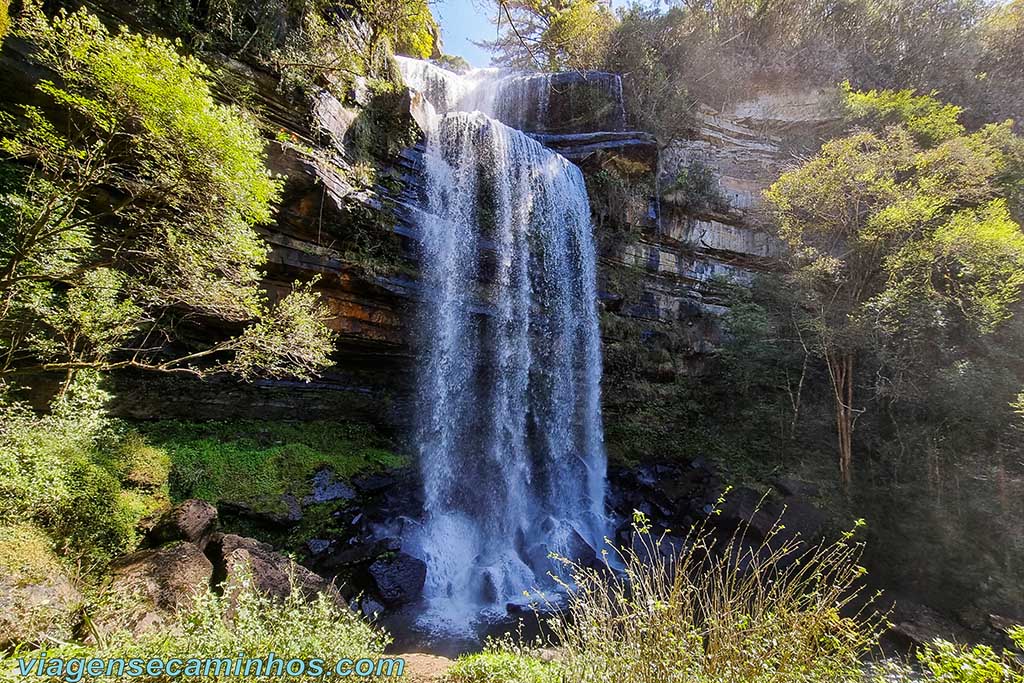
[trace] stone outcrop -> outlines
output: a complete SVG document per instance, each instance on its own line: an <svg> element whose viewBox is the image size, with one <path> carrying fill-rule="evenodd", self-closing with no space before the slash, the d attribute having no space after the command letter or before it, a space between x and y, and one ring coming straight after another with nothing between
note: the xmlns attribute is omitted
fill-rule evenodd
<svg viewBox="0 0 1024 683"><path fill-rule="evenodd" d="M219 534L211 540L208 552L217 565L218 574L215 578L225 591L249 578L258 590L273 598L284 599L291 595L293 588L302 592L304 598L311 599L321 593L326 593L341 604L345 603L332 583L292 560L278 553L268 544L233 534Z"/></svg>
<svg viewBox="0 0 1024 683"><path fill-rule="evenodd" d="M213 575L213 565L197 545L184 541L177 541L157 549L141 550L118 559L112 566L110 591L122 604L112 606L95 620L101 630L109 631L127 628L137 633L161 630L169 625L175 612L191 605L194 600L209 589Z"/></svg>
<svg viewBox="0 0 1024 683"><path fill-rule="evenodd" d="M422 591L426 576L426 566L424 562L403 552L399 552L389 557L383 557L371 564L368 570L373 582L376 593L387 607L395 607L410 603L418 598Z"/></svg>
<svg viewBox="0 0 1024 683"><path fill-rule="evenodd" d="M653 320L684 323L703 331L692 343L693 354L711 353L722 340L717 318L723 313L721 280L749 283L757 273L777 269L786 247L769 232L762 192L784 171L796 163L792 151L785 145L798 134L814 139L815 133L833 122L825 95L817 92L793 92L737 104L722 113L701 107L696 113L693 136L676 142L661 150L657 184L659 190L657 223L642 231L638 240L622 251L622 263L643 270L641 316ZM686 174L706 174L709 187L701 189L704 196L693 197L694 190L678 180Z"/></svg>
<svg viewBox="0 0 1024 683"><path fill-rule="evenodd" d="M157 547L169 542L184 541L197 545L202 551L216 529L218 517L217 509L211 504L203 500L190 499L177 505L162 516L148 533L145 540L147 545Z"/></svg>

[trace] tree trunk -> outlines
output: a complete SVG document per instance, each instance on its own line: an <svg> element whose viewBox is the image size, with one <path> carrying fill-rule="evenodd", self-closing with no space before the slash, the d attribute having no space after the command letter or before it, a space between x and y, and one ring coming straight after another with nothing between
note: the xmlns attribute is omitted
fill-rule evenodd
<svg viewBox="0 0 1024 683"><path fill-rule="evenodd" d="M852 438L854 414L853 405L853 354L844 353L836 355L829 355L827 359L834 392L839 459L840 480L844 488L848 488L852 480Z"/></svg>

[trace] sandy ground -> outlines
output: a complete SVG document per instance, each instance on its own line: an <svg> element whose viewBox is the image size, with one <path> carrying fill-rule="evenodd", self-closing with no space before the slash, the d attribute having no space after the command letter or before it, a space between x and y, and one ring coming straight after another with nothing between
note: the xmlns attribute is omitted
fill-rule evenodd
<svg viewBox="0 0 1024 683"><path fill-rule="evenodd" d="M401 655L405 660L405 675L402 680L412 683L438 683L453 663L453 660L444 657L420 653L408 653Z"/></svg>

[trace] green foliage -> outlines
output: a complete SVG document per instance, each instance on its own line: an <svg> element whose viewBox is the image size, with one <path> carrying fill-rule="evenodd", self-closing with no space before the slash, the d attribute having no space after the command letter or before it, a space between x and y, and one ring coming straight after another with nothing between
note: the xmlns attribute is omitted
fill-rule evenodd
<svg viewBox="0 0 1024 683"><path fill-rule="evenodd" d="M96 376L83 374L52 407L52 413L40 417L20 403L5 401L0 406L0 525L32 523L46 532L62 557L72 564L81 564L86 573L102 568L107 561L132 549L137 542L136 527L141 518L167 504L167 462L155 457L135 435L125 435L122 426L105 418L101 406L107 396L99 389Z"/></svg>
<svg viewBox="0 0 1024 683"><path fill-rule="evenodd" d="M927 644L916 652L916 658L925 675L917 674L908 667L890 663L875 679L879 681L904 679L938 683L1021 683L1024 679L1024 663L1019 657L1024 651L1024 629L1018 626L1009 630L1008 635L1020 652L1014 653L1008 650L999 653L986 645L966 646L940 640Z"/></svg>
<svg viewBox="0 0 1024 683"><path fill-rule="evenodd" d="M1009 2L997 3L982 21L977 34L980 47L976 69L978 82L984 85L984 96L990 118L997 120L1009 117L1020 119L1024 108L1024 76L1019 68L1019 55L1024 53L1024 0L1010 0Z"/></svg>
<svg viewBox="0 0 1024 683"><path fill-rule="evenodd" d="M6 36L10 28L10 18L9 14L10 6L10 0L0 0L0 44L2 44L3 40Z"/></svg>
<svg viewBox="0 0 1024 683"><path fill-rule="evenodd" d="M798 540L782 542L778 525L760 546L738 535L720 548L704 526L692 529L678 547L664 537L654 536L642 513L635 513L633 548L615 550L622 572L581 567L563 559L568 604L546 623L553 642L558 643L560 657L544 665L520 646L498 643L482 656L468 657L450 671L454 683L490 680L569 681L690 681L722 683L836 681L861 680L861 657L876 645L881 623L870 607L843 617L843 608L855 601L864 569L857 564L861 546L847 533L837 542L809 548ZM538 593L534 598L542 605L547 597ZM525 678L505 678L519 673Z"/></svg>
<svg viewBox="0 0 1024 683"><path fill-rule="evenodd" d="M130 367L198 373L229 370L248 378L256 374L309 376L327 364L331 335L322 321L327 312L308 289L299 289L272 308L258 286L268 250L254 226L270 222L280 183L264 168L263 142L254 124L239 110L213 103L202 63L178 54L173 44L161 39L107 31L97 18L83 11L49 20L31 3L20 20L18 32L36 45L35 59L61 77L60 85L43 80L37 88L68 116L68 125L56 126L37 107L23 106L21 119L5 121L9 136L3 139L0 181L0 296L3 302L0 337L6 355L5 372L36 366L57 369ZM192 353L162 356L183 315L200 315L240 323L256 321L239 336Z"/></svg>
<svg viewBox="0 0 1024 683"><path fill-rule="evenodd" d="M605 4L596 0L499 0L495 9L500 15L499 27L504 30L496 39L482 44L495 53L494 62L519 68L552 71L573 69L584 70L600 68L616 20Z"/></svg>
<svg viewBox="0 0 1024 683"><path fill-rule="evenodd" d="M433 63L445 69L453 72L462 74L468 71L472 68L468 61L458 55L443 54L432 60Z"/></svg>
<svg viewBox="0 0 1024 683"><path fill-rule="evenodd" d="M776 212L780 237L787 242L792 254L792 281L799 289L803 307L813 313L804 324L810 349L826 360L836 403L841 475L845 484L850 480L855 392L859 390L854 367L866 363L874 377L873 394L891 401L917 397L921 379L937 366L952 360L979 335L989 334L1010 317L1024 287L1024 234L1011 216L1006 199L1008 160L1013 138L1007 123L966 134L956 119L957 109L907 93L848 93L852 111L885 132L863 131L825 143L816 157L780 177L764 194Z"/></svg>
<svg viewBox="0 0 1024 683"><path fill-rule="evenodd" d="M562 16L583 15L598 3L524 0L520 2L496 2L497 8L508 8L511 18L502 12L499 39L486 44L500 63L534 69L605 68L623 73L632 119L665 142L677 137L695 100L719 109L775 87L830 88L846 79L857 89L911 89L923 93L938 92L962 108L973 122L1019 116L1024 112L1017 56L1022 52L1022 1L990 3L979 0L888 0L793 0L783 3L766 3L759 0L715 0L679 3L634 3L619 10L619 22L606 18L579 20L579 34L568 31L573 40L560 40Z"/></svg>
<svg viewBox="0 0 1024 683"><path fill-rule="evenodd" d="M620 257L623 249L639 237L639 228L646 219L650 200L653 192L649 178L643 175L632 175L611 167L586 174L587 193L590 200L591 213L595 223L595 233L599 241L599 253L606 257ZM614 289L615 293L622 293Z"/></svg>
<svg viewBox="0 0 1024 683"><path fill-rule="evenodd" d="M685 44L677 34L677 13L673 11L664 14L639 4L633 4L623 14L609 41L604 68L621 73L627 116L637 128L654 133L663 145L682 138L692 129L694 122L692 114L696 106L684 66L690 63Z"/></svg>
<svg viewBox="0 0 1024 683"><path fill-rule="evenodd" d="M685 210L697 213L709 211L722 212L728 209L728 202L721 190L713 169L699 160L695 159L680 169L675 180L663 190L663 201L669 201Z"/></svg>
<svg viewBox="0 0 1024 683"><path fill-rule="evenodd" d="M111 633L97 646L66 644L47 650L48 658L90 657L130 659L169 658L189 659L226 658L233 661L240 656L260 658L270 653L281 659L321 659L329 666L342 659L380 658L391 639L387 634L361 621L357 613L337 604L327 593L308 601L293 580L290 595L283 600L272 599L257 589L251 577L244 572L238 581L232 581L221 596L210 592L201 595L192 606L179 612L174 623L165 630L139 636L127 631ZM16 657L39 657L41 652L20 651L0 659L0 681L18 681ZM187 675L188 680L213 683L226 677L212 672L208 675ZM111 683L133 680L126 676L88 678ZM279 680L292 682L322 680L310 677L300 678L284 675ZM152 681L173 681L181 678L159 677ZM64 679L42 677L40 681L60 681Z"/></svg>
<svg viewBox="0 0 1024 683"><path fill-rule="evenodd" d="M876 112L895 121L883 138L867 131L826 143L818 155L795 171L783 175L766 194L780 219L780 235L796 254L797 276L819 308L827 344L840 344L866 334L867 319L884 320L883 329L892 337L905 332L889 327L908 321L902 314L922 305L939 317L914 323L938 326L959 319L984 332L1006 317L1010 305L1019 298L1024 265L1024 237L1008 212L998 177L1006 158L988 130L958 135L963 129L949 122L950 110L935 104L922 104L914 98L910 109L904 108L905 94L866 94L857 99L863 113ZM912 138L912 126L937 142L933 146L921 147Z"/></svg>
<svg viewBox="0 0 1024 683"><path fill-rule="evenodd" d="M265 54L256 56L260 61L268 62L281 74L282 84L297 92L312 93L325 86L342 100L346 98L358 78L372 73L373 55L362 44L353 24L339 18L337 14L329 11L325 3L315 0L297 3L303 5L289 21L295 24L295 29L282 32L276 26L264 50ZM241 2L240 7L243 11L259 3ZM212 22L212 26L218 26L218 22Z"/></svg>
<svg viewBox="0 0 1024 683"><path fill-rule="evenodd" d="M393 468L404 464L404 460L390 450L390 442L370 427L361 424L325 421L309 422L280 422L244 421L191 423L174 421L162 421L146 426L144 433L150 442L167 453L171 462L171 492L174 499L199 498L211 501L257 502L289 492L300 498L309 493L310 479L317 469L328 465L340 479L348 479L358 474Z"/></svg>
<svg viewBox="0 0 1024 683"><path fill-rule="evenodd" d="M393 43L393 48L397 53L424 59L432 56L436 50L440 30L432 14L427 0L359 0L359 5L362 13L376 30L388 36Z"/></svg>
<svg viewBox="0 0 1024 683"><path fill-rule="evenodd" d="M560 670L557 664L541 661L526 649L512 641L492 641L487 644L482 652L460 657L447 672L445 680L454 683L551 683L561 680L559 676Z"/></svg>
<svg viewBox="0 0 1024 683"><path fill-rule="evenodd" d="M1024 667L1010 653L1002 657L986 645L980 645L968 648L956 645L946 641L938 640L923 647L917 654L918 661L936 683L1021 683L1024 679Z"/></svg>
<svg viewBox="0 0 1024 683"><path fill-rule="evenodd" d="M943 103L931 96L916 96L913 90L856 91L846 82L842 85L843 103L847 120L878 130L894 125L903 125L921 146L930 147L964 134L966 128L960 123L961 107Z"/></svg>

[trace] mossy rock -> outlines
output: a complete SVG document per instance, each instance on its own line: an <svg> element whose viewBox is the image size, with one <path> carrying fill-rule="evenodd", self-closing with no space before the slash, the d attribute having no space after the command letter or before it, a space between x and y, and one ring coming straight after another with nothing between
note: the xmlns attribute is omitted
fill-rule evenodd
<svg viewBox="0 0 1024 683"><path fill-rule="evenodd" d="M166 491L171 465L171 458L164 450L148 444L141 435L133 433L128 435L120 447L120 456L119 461L123 465L122 480L125 485L136 488L149 491Z"/></svg>
<svg viewBox="0 0 1024 683"><path fill-rule="evenodd" d="M27 524L0 527L0 649L21 643L38 644L55 640L67 640L72 637L83 599L53 551L51 541L40 529Z"/></svg>

